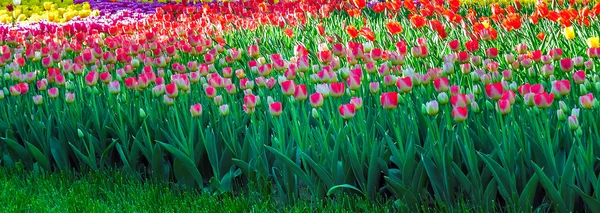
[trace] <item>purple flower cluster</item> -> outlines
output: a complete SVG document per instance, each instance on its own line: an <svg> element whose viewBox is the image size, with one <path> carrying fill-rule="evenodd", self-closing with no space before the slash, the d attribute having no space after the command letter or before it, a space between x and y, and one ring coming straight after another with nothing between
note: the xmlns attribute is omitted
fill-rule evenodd
<svg viewBox="0 0 600 213"><path fill-rule="evenodd" d="M75 0L74 3L79 4L85 2L89 3L92 9L96 9L100 11L101 16L118 13L118 12L123 10L128 11L135 13L139 13L150 14L154 13L157 7L160 7L166 5L163 3L143 3L138 1L132 0L124 0L113 2L109 0Z"/></svg>

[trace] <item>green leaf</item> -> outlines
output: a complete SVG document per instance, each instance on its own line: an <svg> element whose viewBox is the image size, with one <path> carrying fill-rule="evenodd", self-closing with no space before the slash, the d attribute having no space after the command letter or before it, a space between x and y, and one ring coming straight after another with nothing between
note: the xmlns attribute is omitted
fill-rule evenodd
<svg viewBox="0 0 600 213"><path fill-rule="evenodd" d="M0 138L18 155L17 157L22 160L26 161L30 161L30 156L28 151L21 145L16 141L12 139L6 138L2 137L4 138Z"/></svg>
<svg viewBox="0 0 600 213"><path fill-rule="evenodd" d="M391 190L397 198L404 200L404 202L408 203L411 207L418 204L418 200L414 194L410 190L403 186L399 183L393 180L389 177L388 176L384 176L384 178L389 185Z"/></svg>
<svg viewBox="0 0 600 213"><path fill-rule="evenodd" d="M25 142L25 144L33 157L46 171L51 171L51 166L48 159L40 150L30 143L29 142Z"/></svg>
<svg viewBox="0 0 600 213"><path fill-rule="evenodd" d="M71 143L69 141L69 144L71 148L77 157L91 168L95 170L97 169L95 164L91 162L91 161L88 156L85 155Z"/></svg>
<svg viewBox="0 0 600 213"><path fill-rule="evenodd" d="M534 167L535 173L539 176L540 180L540 182L545 189L547 193L547 194L555 205L558 205L560 212L567 212L567 209L565 204L559 192L552 183L550 179L548 177L542 170L535 162L531 162Z"/></svg>
<svg viewBox="0 0 600 213"><path fill-rule="evenodd" d="M352 189L354 192L363 196L365 196L365 194L359 189L354 186L353 186L349 184L343 184L339 185L336 185L330 188L327 193L327 196L329 196L335 193L340 190L345 189Z"/></svg>
<svg viewBox="0 0 600 213"><path fill-rule="evenodd" d="M333 187L335 185L332 178L332 175L327 172L324 168L324 167L319 165L311 158L305 153L303 153L301 154L303 158L311 167L316 172L319 177L320 180L329 188L329 187Z"/></svg>
<svg viewBox="0 0 600 213"><path fill-rule="evenodd" d="M311 190L314 189L312 181L311 181L306 173L295 163L289 158L280 152L269 146L266 146L266 149L274 154L277 159L279 160L299 178L307 185L308 185Z"/></svg>
<svg viewBox="0 0 600 213"><path fill-rule="evenodd" d="M180 160L183 165L193 177L200 186L203 186L203 180L201 175L198 169L191 159L186 155L178 149L172 145L161 142L158 142L161 146L175 157Z"/></svg>
<svg viewBox="0 0 600 213"><path fill-rule="evenodd" d="M600 210L600 200L594 198L588 195L575 185L571 184L572 185L569 185L575 192L581 196L583 200L586 204L591 211L592 209L592 212L599 210Z"/></svg>
<svg viewBox="0 0 600 213"><path fill-rule="evenodd" d="M499 190L505 200L512 200L512 195L516 190L513 184L515 182L509 177L509 172L489 156L478 152L483 161L489 166L490 170L494 176L497 181L499 186Z"/></svg>
<svg viewBox="0 0 600 213"><path fill-rule="evenodd" d="M533 201L534 197L539 181L538 175L534 173L525 186L519 198L519 201L521 209L531 209L533 205Z"/></svg>

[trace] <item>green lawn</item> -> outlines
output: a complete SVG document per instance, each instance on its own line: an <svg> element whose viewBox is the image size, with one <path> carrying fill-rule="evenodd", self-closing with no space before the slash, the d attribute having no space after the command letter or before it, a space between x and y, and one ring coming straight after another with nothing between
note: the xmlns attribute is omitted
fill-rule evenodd
<svg viewBox="0 0 600 213"><path fill-rule="evenodd" d="M362 200L354 200L349 197L334 200L327 200L319 202L302 201L294 206L280 206L275 195L259 196L258 190L251 196L212 196L194 191L183 189L171 184L148 181L144 182L118 172L102 173L90 173L83 175L77 175L70 173L37 174L0 168L0 212L273 212L277 211L296 212L393 212L392 203L372 203Z"/></svg>
<svg viewBox="0 0 600 213"><path fill-rule="evenodd" d="M34 172L0 168L0 212L384 212L398 212L391 201L376 203L370 202L353 195L346 195L319 201L302 200L293 205L284 206L279 202L276 193L269 193L262 187L251 187L251 193L235 196L212 196L164 182L148 181L143 182L136 178L113 171L107 173L93 172L81 175L70 173L61 173L39 174ZM445 207L437 207L433 208L421 207L425 212L447 212ZM469 209L462 207L462 211L469 213Z"/></svg>

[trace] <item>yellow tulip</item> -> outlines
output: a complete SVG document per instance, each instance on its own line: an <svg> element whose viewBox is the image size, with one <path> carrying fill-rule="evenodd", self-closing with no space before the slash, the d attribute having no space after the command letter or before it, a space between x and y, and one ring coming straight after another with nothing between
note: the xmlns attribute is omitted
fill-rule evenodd
<svg viewBox="0 0 600 213"><path fill-rule="evenodd" d="M592 37L587 39L587 43L590 48L596 48L600 47L600 41L599 37L595 36L597 37Z"/></svg>
<svg viewBox="0 0 600 213"><path fill-rule="evenodd" d="M50 2L44 2L43 5L44 9L47 10L51 10L52 6L52 3Z"/></svg>
<svg viewBox="0 0 600 213"><path fill-rule="evenodd" d="M574 30L572 26L565 28L563 34L564 32L565 37L569 40L571 40L575 38L575 34Z"/></svg>

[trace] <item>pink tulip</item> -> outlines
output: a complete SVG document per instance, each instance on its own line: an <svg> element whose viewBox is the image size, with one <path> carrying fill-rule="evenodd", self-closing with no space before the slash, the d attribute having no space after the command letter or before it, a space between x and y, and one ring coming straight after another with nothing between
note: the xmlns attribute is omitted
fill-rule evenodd
<svg viewBox="0 0 600 213"><path fill-rule="evenodd" d="M198 117L202 115L202 105L198 103L199 104L195 104L190 107L190 112L193 117Z"/></svg>
<svg viewBox="0 0 600 213"><path fill-rule="evenodd" d="M516 94L512 91L510 90L508 90L504 92L501 98L501 100L508 100L511 105L514 104L516 98Z"/></svg>
<svg viewBox="0 0 600 213"><path fill-rule="evenodd" d="M351 90L355 91L359 89L360 87L361 81L360 76L352 75L353 76L349 76L347 80L348 88Z"/></svg>
<svg viewBox="0 0 600 213"><path fill-rule="evenodd" d="M343 96L345 92L345 86L343 82L335 82L337 83L332 83L329 85L330 89L330 92L331 96L335 98Z"/></svg>
<svg viewBox="0 0 600 213"><path fill-rule="evenodd" d="M574 63L572 59L570 58L565 58L560 60L560 66L561 70L565 72L569 72L573 70L574 68Z"/></svg>
<svg viewBox="0 0 600 213"><path fill-rule="evenodd" d="M506 114L510 113L511 109L511 102L510 104L509 100L503 99L499 99L497 105L498 103L498 110L502 115L506 115Z"/></svg>
<svg viewBox="0 0 600 213"><path fill-rule="evenodd" d="M545 90L543 85L541 84L533 84L535 85L531 85L530 89L530 93L531 92L535 94L538 94L544 92Z"/></svg>
<svg viewBox="0 0 600 213"><path fill-rule="evenodd" d="M573 81L577 84L581 84L585 83L586 78L586 74L585 71L581 70L576 72L575 71L572 76Z"/></svg>
<svg viewBox="0 0 600 213"><path fill-rule="evenodd" d="M593 108L594 102L594 98L592 93L588 93L588 94L580 96L579 99L580 105L585 109L589 109Z"/></svg>
<svg viewBox="0 0 600 213"><path fill-rule="evenodd" d="M305 84L299 84L301 85L297 85L294 92L294 97L296 101L303 101L307 99L307 89Z"/></svg>
<svg viewBox="0 0 600 213"><path fill-rule="evenodd" d="M560 80L552 82L552 90L562 96L568 95L569 94L571 89L570 82L569 80Z"/></svg>
<svg viewBox="0 0 600 213"><path fill-rule="evenodd" d="M437 78L433 80L434 87L437 92L447 92L449 88L449 82L447 78L443 77L439 78Z"/></svg>
<svg viewBox="0 0 600 213"><path fill-rule="evenodd" d="M85 81L88 86L92 87L96 85L99 77L98 73L95 71L90 71L85 77Z"/></svg>
<svg viewBox="0 0 600 213"><path fill-rule="evenodd" d="M48 95L50 98L54 98L53 99L58 97L59 93L59 92L58 88L54 87L52 89L51 87L48 91Z"/></svg>
<svg viewBox="0 0 600 213"><path fill-rule="evenodd" d="M459 107L466 107L469 103L469 102L466 95L464 94L457 94L459 95L455 95L450 98L450 102L451 104L454 108Z"/></svg>
<svg viewBox="0 0 600 213"><path fill-rule="evenodd" d="M32 97L33 101L36 106L39 105L41 105L43 102L43 96L41 95L36 95Z"/></svg>
<svg viewBox="0 0 600 213"><path fill-rule="evenodd" d="M486 90L486 94L490 99L494 100L498 100L501 98L504 91L504 90L503 86L501 82L499 82L495 83L486 85L485 90Z"/></svg>
<svg viewBox="0 0 600 213"><path fill-rule="evenodd" d="M412 79L411 77L402 77L404 78L399 78L396 83L396 85L401 92L406 93L411 91L412 89L413 84Z"/></svg>
<svg viewBox="0 0 600 213"><path fill-rule="evenodd" d="M45 91L47 87L48 83L49 82L45 79L40 79L42 80L37 81L36 84L39 91Z"/></svg>
<svg viewBox="0 0 600 213"><path fill-rule="evenodd" d="M205 88L205 92L206 96L210 98L214 98L215 97L217 92L215 87L209 86Z"/></svg>
<svg viewBox="0 0 600 213"><path fill-rule="evenodd" d="M452 111L452 116L456 122L462 122L466 120L468 116L468 109L465 107L454 107Z"/></svg>
<svg viewBox="0 0 600 213"><path fill-rule="evenodd" d="M362 109L363 105L363 101L362 98L358 97L352 97L350 101L350 103L355 105L355 109L358 110Z"/></svg>
<svg viewBox="0 0 600 213"><path fill-rule="evenodd" d="M550 107L552 104L554 100L554 94L552 93L549 94L545 92L541 93L535 94L534 98L533 96L535 106L536 106L541 109L545 109Z"/></svg>
<svg viewBox="0 0 600 213"><path fill-rule="evenodd" d="M343 104L345 105L341 105L338 110L339 110L340 115L345 119L350 119L354 117L356 112L355 105L353 104Z"/></svg>
<svg viewBox="0 0 600 213"><path fill-rule="evenodd" d="M253 108L256 107L258 99L255 95L251 94L244 96L244 105L249 108Z"/></svg>
<svg viewBox="0 0 600 213"><path fill-rule="evenodd" d="M229 94L235 94L237 92L235 84L227 84L229 85L225 86L225 91Z"/></svg>
<svg viewBox="0 0 600 213"><path fill-rule="evenodd" d="M394 92L385 92L387 93L383 93L380 97L380 101L384 109L389 110L391 110L397 108L398 102L398 93Z"/></svg>
<svg viewBox="0 0 600 213"><path fill-rule="evenodd" d="M425 105L427 114L431 116L438 114L439 110L439 105L437 101L435 100L434 100L427 102Z"/></svg>
<svg viewBox="0 0 600 213"><path fill-rule="evenodd" d="M280 86L281 86L282 91L285 96L290 96L294 95L296 87L296 83L292 80L286 80L282 82Z"/></svg>
<svg viewBox="0 0 600 213"><path fill-rule="evenodd" d="M270 104L269 105L269 111L271 115L277 117L281 115L282 111L282 103L280 102L274 102Z"/></svg>
<svg viewBox="0 0 600 213"><path fill-rule="evenodd" d="M68 91L65 95L65 102L68 104L70 104L74 102L75 97L74 93L70 93Z"/></svg>
<svg viewBox="0 0 600 213"><path fill-rule="evenodd" d="M379 82L371 82L369 85L369 89L372 94L378 93L380 90L380 86Z"/></svg>

